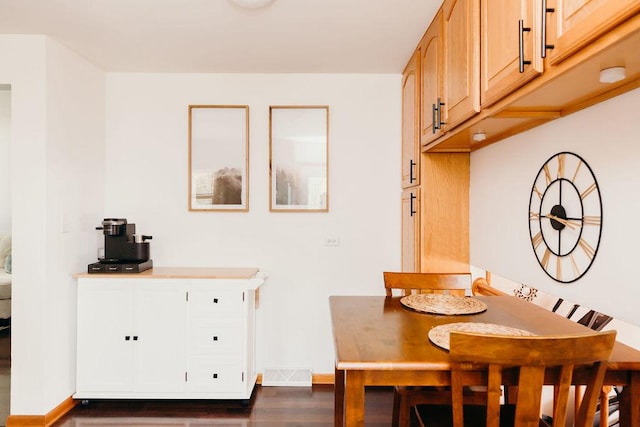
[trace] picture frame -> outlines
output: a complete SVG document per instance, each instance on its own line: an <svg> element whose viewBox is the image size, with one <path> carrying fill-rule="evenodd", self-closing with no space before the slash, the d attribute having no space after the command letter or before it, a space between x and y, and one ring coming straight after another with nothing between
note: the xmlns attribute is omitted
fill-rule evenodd
<svg viewBox="0 0 640 427"><path fill-rule="evenodd" d="M318 106L269 106L269 121L270 133L269 137L270 211L275 212L328 212L329 206L328 156L329 152L329 107L325 105Z"/></svg>
<svg viewBox="0 0 640 427"><path fill-rule="evenodd" d="M188 193L189 211L235 211L246 212L249 208L249 107L245 105L189 105L189 141L188 170L189 188Z"/></svg>

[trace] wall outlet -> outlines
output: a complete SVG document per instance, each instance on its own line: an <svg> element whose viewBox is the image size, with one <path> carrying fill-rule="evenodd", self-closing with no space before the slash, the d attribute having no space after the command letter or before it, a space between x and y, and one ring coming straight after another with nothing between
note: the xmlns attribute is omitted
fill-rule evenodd
<svg viewBox="0 0 640 427"><path fill-rule="evenodd" d="M324 238L324 245L327 246L338 246L340 245L340 241L339 237L335 236L329 236Z"/></svg>

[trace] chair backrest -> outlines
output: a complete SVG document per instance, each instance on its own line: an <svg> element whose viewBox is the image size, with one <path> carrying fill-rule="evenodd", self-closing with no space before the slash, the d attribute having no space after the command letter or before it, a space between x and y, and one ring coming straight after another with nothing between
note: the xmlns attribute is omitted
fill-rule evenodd
<svg viewBox="0 0 640 427"><path fill-rule="evenodd" d="M552 376L557 392L554 396L553 424L564 427L567 414L567 407L574 368L582 366L580 377L586 386L584 397L576 414L575 427L592 427L600 390L603 383L607 362L615 342L616 330L570 336L541 336L525 337L486 335L452 332L450 338L450 354L454 427L463 427L463 401L464 371L482 369L487 371L487 427L498 427L500 414L500 387L503 383L503 373L517 385L517 396L515 400L515 427L538 427L539 423L542 390L545 379L545 371Z"/></svg>
<svg viewBox="0 0 640 427"><path fill-rule="evenodd" d="M471 273L425 273L391 272L383 272L386 296L392 296L392 289L400 289L403 295L415 293L434 292L464 295L467 290L471 290Z"/></svg>
<svg viewBox="0 0 640 427"><path fill-rule="evenodd" d="M607 315L594 310L590 310L580 318L577 322L594 330L598 331L602 330L605 326L613 320L613 317ZM567 318L571 319L575 312L580 308L580 304L574 304L566 315ZM559 298L556 302L552 309L553 312L557 312L564 302L563 298Z"/></svg>

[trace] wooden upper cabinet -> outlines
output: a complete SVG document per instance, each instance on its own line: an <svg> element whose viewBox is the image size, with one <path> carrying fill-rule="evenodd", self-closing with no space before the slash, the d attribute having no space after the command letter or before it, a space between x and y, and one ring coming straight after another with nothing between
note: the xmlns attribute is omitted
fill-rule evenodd
<svg viewBox="0 0 640 427"><path fill-rule="evenodd" d="M444 128L449 130L480 111L480 0L445 0L443 7L444 73L444 99L443 114Z"/></svg>
<svg viewBox="0 0 640 427"><path fill-rule="evenodd" d="M419 168L421 148L420 143L420 100L419 69L420 53L418 49L411 58L403 73L402 86L402 188L406 188L419 185Z"/></svg>
<svg viewBox="0 0 640 427"><path fill-rule="evenodd" d="M553 45L553 49L547 50L546 54L549 64L556 64L573 54L586 45L627 19L640 12L640 0L546 0L546 7L554 10L547 13L546 37L548 45ZM541 0L544 8L545 0Z"/></svg>
<svg viewBox="0 0 640 427"><path fill-rule="evenodd" d="M489 106L515 90L542 73L543 69L543 61L541 55L540 31L542 16L542 0L481 0L481 24L482 30L481 53L481 101L482 107Z"/></svg>
<svg viewBox="0 0 640 427"><path fill-rule="evenodd" d="M420 121L421 125L421 144L424 145L438 138L444 133L443 128L440 124L443 118L442 113L443 95L442 95L443 61L442 24L442 15L441 8L434 18L431 24L425 33L419 45L420 55L420 79L421 117Z"/></svg>

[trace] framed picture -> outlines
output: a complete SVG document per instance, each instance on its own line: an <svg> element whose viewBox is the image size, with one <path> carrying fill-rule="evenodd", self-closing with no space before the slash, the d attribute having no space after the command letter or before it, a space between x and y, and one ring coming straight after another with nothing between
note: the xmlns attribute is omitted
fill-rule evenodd
<svg viewBox="0 0 640 427"><path fill-rule="evenodd" d="M189 105L189 211L248 211L248 197L249 163L248 159L249 137L249 106L241 106Z"/></svg>
<svg viewBox="0 0 640 427"><path fill-rule="evenodd" d="M279 212L327 212L329 191L328 178L328 106L270 106L270 211Z"/></svg>

